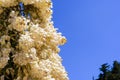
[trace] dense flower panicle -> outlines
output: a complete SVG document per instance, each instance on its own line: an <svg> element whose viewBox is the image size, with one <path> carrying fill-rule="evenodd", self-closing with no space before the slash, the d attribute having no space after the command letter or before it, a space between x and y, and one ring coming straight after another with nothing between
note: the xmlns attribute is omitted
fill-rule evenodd
<svg viewBox="0 0 120 80"><path fill-rule="evenodd" d="M0 41L0 68L4 68L6 66L9 59L9 54L11 50L11 45L9 41L10 41L10 37L6 35L2 35L4 36L1 36ZM9 42L6 42L7 41Z"/></svg>
<svg viewBox="0 0 120 80"><path fill-rule="evenodd" d="M0 70L1 72L3 68L5 70L4 74L0 75L1 79L5 80L4 79L6 76L6 74L9 75L13 74L12 75L12 80L69 80L67 76L67 74L64 67L62 65L62 60L58 53L60 52L59 46L64 44L65 42L66 44L66 39L60 32L59 34L56 28L55 29L52 20L51 22L52 15L51 17L52 12L51 7L52 9L52 5L51 0L0 0L0 16L5 15L2 17L0 17L0 21L1 20L5 21L0 23L0 24L0 31L3 33L0 33ZM24 3L25 11L24 9L25 16L21 16L20 13L18 6L19 2L20 2ZM9 68L5 68L6 65L11 66ZM30 18L27 17L29 12L31 16L29 16ZM3 18L6 14L7 18ZM2 25L4 26L1 27L1 25ZM1 23L5 23L3 24L1 24ZM13 67L11 67L12 64Z"/></svg>
<svg viewBox="0 0 120 80"><path fill-rule="evenodd" d="M17 1L15 0L0 0L0 5L3 7L8 7L17 5Z"/></svg>
<svg viewBox="0 0 120 80"><path fill-rule="evenodd" d="M19 45L19 49L22 49L23 51L27 51L31 48L34 47L34 41L30 36L29 32L25 32L25 34L22 34L20 37L18 47Z"/></svg>

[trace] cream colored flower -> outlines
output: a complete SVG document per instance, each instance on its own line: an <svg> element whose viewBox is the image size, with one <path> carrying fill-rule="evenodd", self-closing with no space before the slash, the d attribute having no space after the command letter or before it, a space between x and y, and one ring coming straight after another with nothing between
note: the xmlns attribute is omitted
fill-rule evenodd
<svg viewBox="0 0 120 80"><path fill-rule="evenodd" d="M19 48L25 51L27 51L34 46L34 41L30 36L29 32L25 32L25 34L23 34L20 36L19 43Z"/></svg>
<svg viewBox="0 0 120 80"><path fill-rule="evenodd" d="M57 29L55 28L54 27L53 21L51 20L52 16L51 17L52 13L51 7L52 9L52 4L51 0L0 0L0 15L4 10L5 9L9 9L10 11L9 15L5 15L9 17L5 21L8 21L9 25L5 22L5 25L7 25L5 29L5 33L3 30L3 33L0 33L0 69L4 68L8 63L9 66L8 59L9 61L13 61L12 63L17 66L18 70L17 72L18 72L13 80L69 80L67 76L67 74L64 67L62 65L62 60L58 53L59 53L60 49L59 46L64 44L66 43L66 39L63 35L62 37L62 33L57 32ZM24 11L26 16L24 17L21 16L19 12L20 12L19 8L18 7L19 2L23 2L24 4L25 9ZM29 12L31 15L31 19L28 19L27 16ZM2 79L5 77L1 76ZM14 60L9 60L12 58ZM3 9L2 7L4 7L5 8ZM14 73L12 72L11 72L12 74Z"/></svg>
<svg viewBox="0 0 120 80"><path fill-rule="evenodd" d="M8 7L17 5L17 4L16 0L0 0L0 6L4 7Z"/></svg>
<svg viewBox="0 0 120 80"><path fill-rule="evenodd" d="M15 14L10 14L11 15L9 16L14 16L14 17L10 18L12 19L9 19L9 21L11 24L9 26L10 29L14 29L20 32L24 32L23 31L29 28L30 27L26 24L30 21L25 18L21 17L16 17L14 15ZM14 13L13 11L12 13Z"/></svg>

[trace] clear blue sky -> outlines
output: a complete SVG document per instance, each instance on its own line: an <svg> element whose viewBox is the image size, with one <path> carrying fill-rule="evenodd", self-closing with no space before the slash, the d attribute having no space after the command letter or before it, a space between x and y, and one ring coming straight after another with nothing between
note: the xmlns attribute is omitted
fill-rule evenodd
<svg viewBox="0 0 120 80"><path fill-rule="evenodd" d="M65 37L66 35L67 40L68 40L66 44L64 46L60 47L61 49L60 55L62 56L63 60L63 64L65 67L69 75L70 80L92 80L92 76L95 76L96 79L99 73L99 69L100 65L104 63L108 63L110 64L115 60L116 60L120 61L120 0L52 0L53 2L53 9L54 11L53 18L55 26L56 27L58 27L60 32L62 32Z"/></svg>

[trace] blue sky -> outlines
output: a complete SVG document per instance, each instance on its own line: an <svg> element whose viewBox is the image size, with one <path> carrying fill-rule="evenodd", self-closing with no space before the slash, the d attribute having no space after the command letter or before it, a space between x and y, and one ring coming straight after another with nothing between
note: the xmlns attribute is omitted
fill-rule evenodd
<svg viewBox="0 0 120 80"><path fill-rule="evenodd" d="M92 80L92 76L95 76L96 79L100 71L99 70L101 64L106 63L112 64L113 61L116 60L120 61L120 0L52 0L53 2L53 11L54 9L53 19L55 27L59 28L59 31L63 33L64 37L65 35L67 39L67 43L63 46L59 47L61 48L61 50L60 54L63 59L63 64L65 67L68 73L70 80Z"/></svg>

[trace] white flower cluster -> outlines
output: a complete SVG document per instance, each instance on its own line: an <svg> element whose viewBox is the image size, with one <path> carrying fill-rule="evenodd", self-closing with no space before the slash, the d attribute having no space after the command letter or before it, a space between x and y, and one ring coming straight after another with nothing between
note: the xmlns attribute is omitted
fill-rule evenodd
<svg viewBox="0 0 120 80"><path fill-rule="evenodd" d="M64 68L61 63L62 61L61 57L57 54L60 50L57 46L62 45L66 42L66 38L60 33L59 34L55 28L54 28L52 20L51 22L51 18L52 10L50 9L52 5L52 4L50 0L0 0L0 6L7 7L14 6L18 4L18 2L23 2L26 6L29 5L35 6L34 7L36 12L30 12L32 17L33 17L32 20L26 18L18 15L19 13L19 11L13 10L10 11L8 22L10 23L8 26L8 31L13 31L16 38L13 37L13 33L9 37L9 33L7 33L8 35L0 36L0 68L4 68L7 63L8 63L10 52L13 53L12 56L14 64L18 66L19 67L17 76L18 77L13 79L15 80L68 80L67 74ZM10 41L10 38L14 38L17 43L14 45L15 47L10 46L13 45ZM35 17L37 13L38 17L38 18ZM1 76L2 78L4 77L2 76Z"/></svg>
<svg viewBox="0 0 120 80"><path fill-rule="evenodd" d="M4 68L6 66L9 59L9 54L11 50L11 45L9 41L10 41L10 37L6 35L2 35L4 36L1 36L0 41L0 68Z"/></svg>
<svg viewBox="0 0 120 80"><path fill-rule="evenodd" d="M0 6L4 7L8 7L17 5L17 0L0 0Z"/></svg>
<svg viewBox="0 0 120 80"><path fill-rule="evenodd" d="M14 17L16 18L9 19L9 22L12 24L8 26L10 30L11 29L14 29L20 32L22 32L28 28L27 25L28 21L24 18L18 17ZM27 23L24 23L25 22Z"/></svg>

